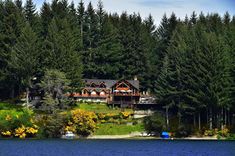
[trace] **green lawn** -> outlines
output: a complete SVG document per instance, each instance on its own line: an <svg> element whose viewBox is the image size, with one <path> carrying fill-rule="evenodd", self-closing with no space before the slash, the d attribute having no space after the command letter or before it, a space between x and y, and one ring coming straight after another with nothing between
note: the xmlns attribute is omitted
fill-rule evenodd
<svg viewBox="0 0 235 156"><path fill-rule="evenodd" d="M79 103L78 106L78 108L88 111L91 111L97 113L112 113L117 114L121 112L121 109L119 108L110 108L105 104L101 104L103 103L98 104L94 103L96 104ZM132 109L125 109L124 111L132 112Z"/></svg>
<svg viewBox="0 0 235 156"><path fill-rule="evenodd" d="M144 131L144 129L143 124L130 125L122 124L118 125L120 124L116 124L108 123L110 124L105 123L107 124L99 124L98 127L99 127L94 134L95 135L121 135L130 134L132 132L140 132Z"/></svg>
<svg viewBox="0 0 235 156"><path fill-rule="evenodd" d="M19 105L6 103L4 102L0 102L0 110L8 110L15 109L19 110L23 108L23 107Z"/></svg>

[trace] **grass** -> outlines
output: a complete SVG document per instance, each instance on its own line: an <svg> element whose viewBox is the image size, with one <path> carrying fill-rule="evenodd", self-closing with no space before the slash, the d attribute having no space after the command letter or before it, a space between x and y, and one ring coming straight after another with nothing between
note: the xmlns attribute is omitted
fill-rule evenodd
<svg viewBox="0 0 235 156"><path fill-rule="evenodd" d="M144 131L144 127L143 124L129 125L123 124L119 124L108 123L104 124L99 124L98 127L99 127L94 134L95 135L121 135L130 134L132 132L140 132Z"/></svg>
<svg viewBox="0 0 235 156"><path fill-rule="evenodd" d="M78 103L78 108L88 111L91 111L97 113L110 113L117 114L121 112L122 110L119 108L110 108L106 105L108 104L101 104L103 103L98 104L94 103L95 104L80 103L79 105ZM125 109L125 111L132 112L132 109Z"/></svg>
<svg viewBox="0 0 235 156"><path fill-rule="evenodd" d="M7 103L5 102L0 102L0 110L11 110L12 109L21 110L23 107L19 105Z"/></svg>

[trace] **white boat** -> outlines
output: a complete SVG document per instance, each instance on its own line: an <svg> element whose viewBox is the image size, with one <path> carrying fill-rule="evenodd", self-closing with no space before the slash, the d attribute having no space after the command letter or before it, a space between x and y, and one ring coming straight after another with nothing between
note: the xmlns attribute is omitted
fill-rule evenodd
<svg viewBox="0 0 235 156"><path fill-rule="evenodd" d="M75 134L73 132L69 131L68 130L65 134L65 135L62 136L62 138L67 139L74 139L75 138Z"/></svg>

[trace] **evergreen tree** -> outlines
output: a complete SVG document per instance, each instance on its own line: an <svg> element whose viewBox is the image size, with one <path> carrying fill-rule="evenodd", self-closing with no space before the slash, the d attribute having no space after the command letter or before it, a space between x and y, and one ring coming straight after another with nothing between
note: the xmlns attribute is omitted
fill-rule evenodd
<svg viewBox="0 0 235 156"><path fill-rule="evenodd" d="M191 26L195 25L197 22L197 16L195 12L194 10L191 16L190 21L189 21Z"/></svg>
<svg viewBox="0 0 235 156"><path fill-rule="evenodd" d="M13 47L16 43L17 38L20 36L22 27L24 26L24 19L22 13L16 6L12 1L6 1L2 3L1 2L0 8L1 6L2 12L0 22L1 31L0 40L1 40L0 45L0 51L1 49L0 58L0 72L2 76L1 77L1 85L6 95L3 96L3 98L7 98L9 97L14 98L17 93L16 94L18 80L13 76L12 75L11 70L7 63L11 55L11 47Z"/></svg>
<svg viewBox="0 0 235 156"><path fill-rule="evenodd" d="M55 19L53 19L49 27L49 36L47 44L50 47L43 49L50 54L46 54L52 58L45 64L49 65L49 66L45 68L52 69L56 69L61 70L61 71L66 73L67 78L71 80L71 85L72 89L78 89L81 84L81 74L82 66L80 61L80 57L76 50L77 46L77 42L76 34L73 34L70 27L69 22L65 19L58 24ZM50 50L47 49L49 48Z"/></svg>
<svg viewBox="0 0 235 156"><path fill-rule="evenodd" d="M15 4L18 8L21 12L23 9L22 4L22 0L15 0Z"/></svg>
<svg viewBox="0 0 235 156"><path fill-rule="evenodd" d="M26 0L26 5L25 3L24 9L25 17L28 22L32 27L35 26L36 18L35 20L36 16L36 6L33 2L32 0Z"/></svg>
<svg viewBox="0 0 235 156"><path fill-rule="evenodd" d="M33 86L31 82L37 70L38 61L37 56L38 52L37 43L37 37L36 35L31 28L29 24L25 24L27 25L22 29L22 33L17 40L16 44L12 49L11 55L8 64L12 69L12 73L14 73L14 77L18 79L22 86L26 91L26 99L27 105L28 107L29 101L29 88Z"/></svg>
<svg viewBox="0 0 235 156"><path fill-rule="evenodd" d="M83 43L84 39L84 37L83 33L84 35L84 30L85 16L85 10L83 1L81 0L78 6L77 13L78 11L78 19L80 27L80 32L81 40L81 44L82 50L84 47Z"/></svg>
<svg viewBox="0 0 235 156"><path fill-rule="evenodd" d="M118 79L121 77L121 73L120 69L123 69L123 65L119 62L121 62L123 57L122 57L121 53L122 49L122 46L118 38L118 31L111 23L108 17L106 16L103 21L102 34L101 38L96 49L97 53L97 56L95 57L97 69L96 67L96 73L95 77L104 79L108 77L108 78L113 79Z"/></svg>
<svg viewBox="0 0 235 156"><path fill-rule="evenodd" d="M40 14L41 22L41 26L42 26L41 30L41 34L44 39L48 34L48 27L53 17L53 14L49 3L45 2L44 2L41 8Z"/></svg>

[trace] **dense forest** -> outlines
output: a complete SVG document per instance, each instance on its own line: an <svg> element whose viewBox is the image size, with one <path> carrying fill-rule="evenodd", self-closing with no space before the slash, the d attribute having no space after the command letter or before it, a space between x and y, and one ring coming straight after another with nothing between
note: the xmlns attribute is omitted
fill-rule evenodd
<svg viewBox="0 0 235 156"><path fill-rule="evenodd" d="M226 13L222 18L218 13L206 14L193 12L190 16L180 19L173 13L168 17L164 15L161 20L160 25L156 28L152 15L144 19L137 13L129 14L123 12L120 16L116 13L109 14L105 11L101 1L94 7L90 2L86 7L82 1L75 5L72 1L71 5L65 0L54 0L50 3L44 2L39 11L31 0L29 0L23 5L21 0L6 0L0 2L0 99L14 98L19 96L22 92L29 92L35 82L40 81L47 69L55 69L63 72L70 81L70 86L73 91L82 86L81 79L86 78L115 79L132 79L136 75L140 81L142 91L150 90L152 94L156 96L159 104L162 104L166 112L167 127L169 124L169 118L168 111L177 114L180 123L191 121L201 129L201 122L207 123L210 128L231 125L235 104L235 17Z"/></svg>

